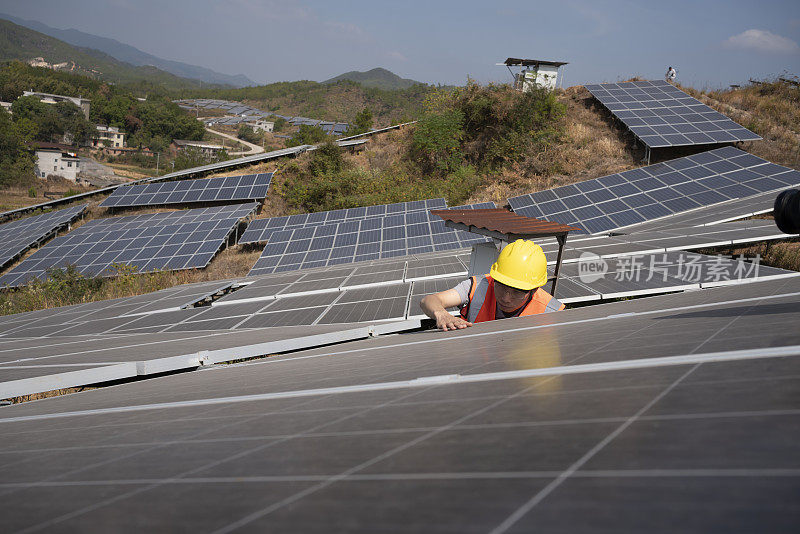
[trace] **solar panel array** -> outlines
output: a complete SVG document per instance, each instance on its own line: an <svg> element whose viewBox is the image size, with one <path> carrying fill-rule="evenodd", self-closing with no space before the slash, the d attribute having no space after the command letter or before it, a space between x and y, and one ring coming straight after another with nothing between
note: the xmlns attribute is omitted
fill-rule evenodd
<svg viewBox="0 0 800 534"><path fill-rule="evenodd" d="M666 81L637 81L631 82L590 85L584 87L618 118L648 147L653 148L759 140L761 137L700 102Z"/></svg>
<svg viewBox="0 0 800 534"><path fill-rule="evenodd" d="M407 212L446 208L446 201L442 198L352 208L259 219L252 221L239 240L239 244L263 242L268 241L271 234L277 231L326 224L358 220L373 217L379 217Z"/></svg>
<svg viewBox="0 0 800 534"><path fill-rule="evenodd" d="M104 207L117 207L150 206L207 202L239 202L257 200L262 200L266 197L273 173L261 173L239 176L166 182L151 184L136 185L118 188L104 201L99 206Z"/></svg>
<svg viewBox="0 0 800 534"><path fill-rule="evenodd" d="M269 242L248 276L299 269L318 267L455 249L468 247L476 243L487 241L486 237L446 227L443 220L426 210L421 210L349 221L283 230L272 233L269 237Z"/></svg>
<svg viewBox="0 0 800 534"><path fill-rule="evenodd" d="M800 172L777 165L732 147L726 147L616 174L508 199L512 210L523 215L580 227L589 233L599 233L734 199L742 198L769 191L775 191L800 184Z"/></svg>
<svg viewBox="0 0 800 534"><path fill-rule="evenodd" d="M306 125L319 127L326 133L330 135L343 135L348 129L350 124L341 122L327 121L299 116L287 116L271 113L236 102L214 99L187 99L174 101L184 110L194 110L198 108L207 109L221 109L234 116L218 117L211 118L206 120L206 124L236 125L254 120L256 118L282 118L294 126Z"/></svg>
<svg viewBox="0 0 800 534"><path fill-rule="evenodd" d="M81 215L85 209L87 205L80 205L40 215L29 217L0 225L0 268L4 267L29 248L48 236L57 229L71 222Z"/></svg>
<svg viewBox="0 0 800 534"><path fill-rule="evenodd" d="M48 269L74 265L83 276L114 275L113 264L124 264L137 267L137 272L204 268L222 247L240 219L251 215L257 207L257 202L182 211L93 220L65 235L54 239L0 278L0 286L20 286L35 278L44 278Z"/></svg>
<svg viewBox="0 0 800 534"><path fill-rule="evenodd" d="M800 278L622 302L541 316L483 323L461 334L433 333L380 337L333 347L324 344L343 340L352 327L257 330L207 337L148 334L124 340L152 344L115 352L124 355L176 347L174 356L204 351L207 357L241 357L243 345L270 342L267 354L296 349L300 337L323 333L306 351L200 372L187 372L2 408L0 415L3 493L0 510L5 532L84 531L98 525L117 532L146 521L154 531L213 530L217 531L368 532L612 532L626 534L660 529L656 525L679 524L683 532L790 532L797 523L797 418L800 363L795 345L800 343Z"/></svg>

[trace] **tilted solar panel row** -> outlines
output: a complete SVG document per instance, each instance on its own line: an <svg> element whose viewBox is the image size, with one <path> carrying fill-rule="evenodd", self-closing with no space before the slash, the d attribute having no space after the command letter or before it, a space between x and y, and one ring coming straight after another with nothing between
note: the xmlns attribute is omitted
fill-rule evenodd
<svg viewBox="0 0 800 534"><path fill-rule="evenodd" d="M86 204L55 211L10 222L0 225L0 268L4 267L29 248L48 236L59 228L68 224L78 218L85 210Z"/></svg>
<svg viewBox="0 0 800 534"><path fill-rule="evenodd" d="M743 198L800 184L800 172L777 165L732 147L726 147L578 183L507 199L512 210L523 215L580 227L589 233L599 233L734 199Z"/></svg>
<svg viewBox="0 0 800 534"><path fill-rule="evenodd" d="M385 204L371 206L301 214L261 219L257 219L252 222L239 240L240 244L249 243L266 242L275 231L298 228L316 225L356 220L372 217L377 217L414 211L446 208L446 201L442 198Z"/></svg>
<svg viewBox="0 0 800 534"><path fill-rule="evenodd" d="M261 256L247 276L254 275L396 257L469 247L476 243L487 241L486 237L445 227L444 220L425 210L337 223L284 230L273 233Z"/></svg>
<svg viewBox="0 0 800 534"><path fill-rule="evenodd" d="M273 173L261 173L238 176L176 181L129 186L117 188L107 199L100 204L101 207L119 207L150 206L207 202L237 202L255 200L263 200L267 195Z"/></svg>
<svg viewBox="0 0 800 534"><path fill-rule="evenodd" d="M640 81L608 84L586 85L586 89L633 132L644 144L651 148L759 140L761 137L697 100L671 84L663 81Z"/></svg>
<svg viewBox="0 0 800 534"><path fill-rule="evenodd" d="M0 286L20 286L35 278L45 278L49 269L74 265L83 276L115 275L115 263L135 267L137 272L148 272L167 269L172 270L204 268L225 244L226 240L241 219L250 216L258 206L257 202L236 205L106 219L93 220L65 235L54 239L0 278Z"/></svg>

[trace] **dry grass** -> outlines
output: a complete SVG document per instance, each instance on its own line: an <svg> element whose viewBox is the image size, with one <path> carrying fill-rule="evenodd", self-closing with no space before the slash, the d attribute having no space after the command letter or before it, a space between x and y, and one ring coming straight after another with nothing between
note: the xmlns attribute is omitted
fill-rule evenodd
<svg viewBox="0 0 800 534"><path fill-rule="evenodd" d="M776 242L768 242L727 248L698 251L700 253L708 254L712 255L721 253L726 255L735 256L742 254L746 257L751 257L760 256L760 265L800 272L800 240L795 239L791 240Z"/></svg>
<svg viewBox="0 0 800 534"><path fill-rule="evenodd" d="M688 88L682 88L696 98L763 137L763 141L744 144L745 150L775 163L800 170L800 88L784 83L766 82L760 85L749 85L742 88L705 93Z"/></svg>
<svg viewBox="0 0 800 534"><path fill-rule="evenodd" d="M3 400L9 401L13 404L16 404L60 396L95 389L97 389L97 386L80 386L82 387L65 388L38 393L9 398L10 399L0 399Z"/></svg>
<svg viewBox="0 0 800 534"><path fill-rule="evenodd" d="M491 181L475 201L490 200L503 204L509 197L595 178L640 166L641 151L634 147L630 138L626 136L624 129L612 123L606 113L594 104L590 93L580 85L566 89L558 98L568 108L561 125L565 133L560 140L540 153L532 156L504 170Z"/></svg>
<svg viewBox="0 0 800 534"><path fill-rule="evenodd" d="M45 192L53 195L53 198L60 198L65 193L69 191L80 193L90 191L96 188L82 186L68 180L54 177L44 180L38 179L32 184L10 187L0 190L0 211L6 211L39 204L51 200L51 199L45 196ZM31 197L29 193L31 186L36 192L36 197Z"/></svg>

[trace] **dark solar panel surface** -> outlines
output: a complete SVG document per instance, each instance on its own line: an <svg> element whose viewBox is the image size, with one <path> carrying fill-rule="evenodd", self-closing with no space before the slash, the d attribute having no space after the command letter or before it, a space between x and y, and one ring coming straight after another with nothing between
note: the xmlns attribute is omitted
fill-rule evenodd
<svg viewBox="0 0 800 534"><path fill-rule="evenodd" d="M476 243L485 241L489 238L466 232L447 228L441 218L431 215L429 211L417 211L331 224L280 231L272 234L266 247L248 276L276 272L427 253L468 247Z"/></svg>
<svg viewBox="0 0 800 534"><path fill-rule="evenodd" d="M83 276L113 275L113 264L123 264L136 267L138 272L203 268L223 246L240 219L248 216L258 207L257 202L182 211L93 220L65 235L54 239L0 278L0 285L19 286L34 278L44 278L48 269L74 265Z"/></svg>
<svg viewBox="0 0 800 534"><path fill-rule="evenodd" d="M261 173L248 175L205 179L187 180L129 186L116 189L100 206L110 207L151 206L208 202L237 202L262 200L266 197L273 173Z"/></svg>
<svg viewBox="0 0 800 534"><path fill-rule="evenodd" d="M744 141L760 140L761 137L690 96L668 82L656 80L592 85L586 85L586 89L629 128L643 143L652 148L737 142Z"/></svg>
<svg viewBox="0 0 800 534"><path fill-rule="evenodd" d="M152 531L206 530L221 532L636 532L678 529L683 532L792 532L797 522L797 458L800 358L789 356L632 368L654 359L747 349L750 354L800 344L796 280L628 301L545 316L491 322L457 333L423 333L374 339L269 358L261 362L174 375L2 408L1 413L0 514L6 531L134 531L144 519ZM465 383L463 376L507 372L505 379ZM519 371L540 372L542 376L522 377ZM348 388L314 393L313 388Z"/></svg>
<svg viewBox="0 0 800 534"><path fill-rule="evenodd" d="M84 204L10 222L0 225L0 268L4 267L29 248L47 237L57 229L70 223L82 214L86 207Z"/></svg>
<svg viewBox="0 0 800 534"><path fill-rule="evenodd" d="M313 226L365 219L425 210L446 208L446 201L442 198L370 206L311 213L306 213L287 216L258 219L251 222L239 240L241 244L248 243L267 242L272 234L280 230L288 230Z"/></svg>
<svg viewBox="0 0 800 534"><path fill-rule="evenodd" d="M577 183L507 199L513 211L523 215L580 227L589 233L599 233L673 215L679 213L732 200L756 195L769 191L777 191L800 184L800 172L777 165L732 147L725 147L694 155Z"/></svg>

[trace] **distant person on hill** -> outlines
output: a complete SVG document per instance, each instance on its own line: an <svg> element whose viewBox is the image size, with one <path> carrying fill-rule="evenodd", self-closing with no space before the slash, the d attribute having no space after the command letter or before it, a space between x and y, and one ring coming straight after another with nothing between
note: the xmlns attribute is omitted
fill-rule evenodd
<svg viewBox="0 0 800 534"><path fill-rule="evenodd" d="M437 328L447 331L466 328L478 322L560 311L565 306L542 288L547 281L547 261L542 248L531 241L519 239L505 246L487 275L467 279L452 289L429 295L422 299L419 306L427 316L436 321ZM460 316L453 316L445 308L461 307Z"/></svg>
<svg viewBox="0 0 800 534"><path fill-rule="evenodd" d="M677 74L675 69L671 66L670 66L665 76L666 81L673 83L675 80Z"/></svg>

